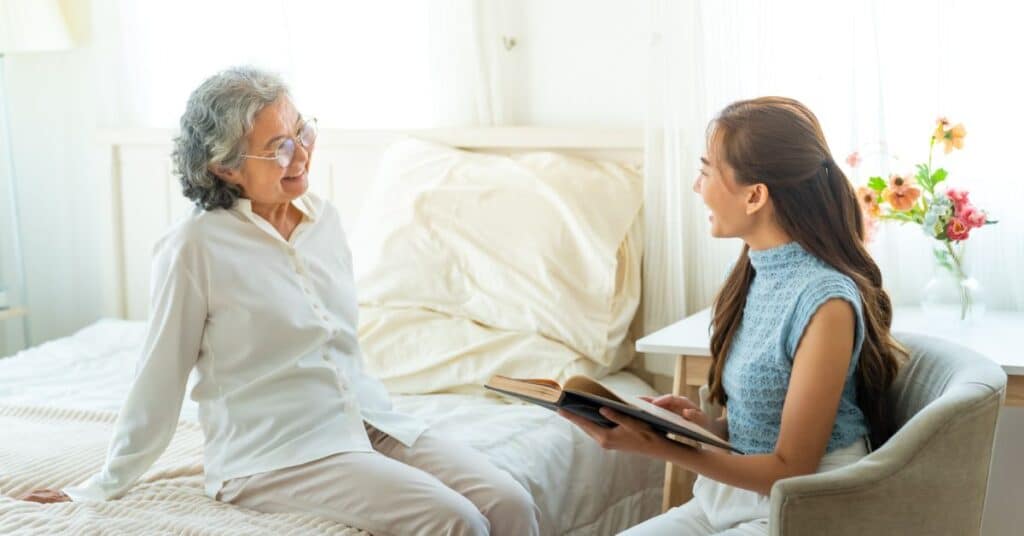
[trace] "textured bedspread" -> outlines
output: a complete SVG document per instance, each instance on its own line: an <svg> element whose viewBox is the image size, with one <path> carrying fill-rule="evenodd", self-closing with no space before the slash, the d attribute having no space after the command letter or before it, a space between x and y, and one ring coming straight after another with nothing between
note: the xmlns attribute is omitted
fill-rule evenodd
<svg viewBox="0 0 1024 536"><path fill-rule="evenodd" d="M195 404L186 398L176 435L167 451L123 499L100 504L71 504L39 505L10 498L40 487L57 488L82 481L101 467L117 411L131 380L136 350L145 331L141 323L109 320L94 324L69 337L44 344L0 361L0 534L327 534L367 534L317 517L305 515L269 515L219 503L204 496L202 489L202 434L195 420ZM444 394L395 397L396 409L423 417L435 431L468 444L484 453L497 466L507 471L531 493L541 511L544 534L589 535L613 534L659 512L663 465L651 459L603 450L568 422L545 410L486 396ZM650 394L650 388L631 374L617 374L605 380L620 391Z"/></svg>
<svg viewBox="0 0 1024 536"><path fill-rule="evenodd" d="M121 500L93 504L75 503L42 505L10 499L39 486L58 487L83 480L97 469L97 461L102 460L116 415L111 412L32 408L0 407L0 429L4 438L0 456L0 488L8 497L0 497L0 534L142 534L247 535L261 533L280 535L364 535L368 533L337 524L312 515L284 514L263 514L213 501L203 494L201 457L202 436L197 424L182 421L169 448L142 480Z"/></svg>

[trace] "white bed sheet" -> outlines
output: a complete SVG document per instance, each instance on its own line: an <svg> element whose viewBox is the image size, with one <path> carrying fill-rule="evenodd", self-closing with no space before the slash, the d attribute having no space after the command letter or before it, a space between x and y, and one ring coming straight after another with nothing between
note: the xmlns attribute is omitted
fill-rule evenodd
<svg viewBox="0 0 1024 536"><path fill-rule="evenodd" d="M542 513L542 528L546 534L612 534L659 512L663 464L639 456L604 451L581 432L547 410L486 396L452 395L395 396L396 408L425 418L436 432L466 442L485 453L495 465L508 471L532 493ZM119 320L102 320L68 337L55 340L0 360L0 405L68 408L117 412L131 381L145 329L144 323ZM630 373L620 373L606 378L609 384L626 393L651 394L653 389ZM182 410L182 420L195 420L197 405L187 398Z"/></svg>

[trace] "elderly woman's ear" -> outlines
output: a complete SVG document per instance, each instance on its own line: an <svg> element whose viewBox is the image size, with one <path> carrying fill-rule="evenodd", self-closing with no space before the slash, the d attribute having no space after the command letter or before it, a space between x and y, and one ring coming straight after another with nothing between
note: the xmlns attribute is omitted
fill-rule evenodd
<svg viewBox="0 0 1024 536"><path fill-rule="evenodd" d="M231 184L240 185L240 181L237 176L239 171L221 164L210 164L207 169L218 178Z"/></svg>

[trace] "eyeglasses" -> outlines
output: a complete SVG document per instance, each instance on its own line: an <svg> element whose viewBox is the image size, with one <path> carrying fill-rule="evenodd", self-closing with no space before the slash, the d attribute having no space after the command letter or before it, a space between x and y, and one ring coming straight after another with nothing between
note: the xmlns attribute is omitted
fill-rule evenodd
<svg viewBox="0 0 1024 536"><path fill-rule="evenodd" d="M302 123L295 135L287 138L273 151L273 156L263 156L244 154L241 155L242 158L265 160L274 160L280 167L285 168L289 167L293 159L296 147L295 143L296 139L307 150L311 148L315 142L318 134L317 122L317 118L311 118Z"/></svg>

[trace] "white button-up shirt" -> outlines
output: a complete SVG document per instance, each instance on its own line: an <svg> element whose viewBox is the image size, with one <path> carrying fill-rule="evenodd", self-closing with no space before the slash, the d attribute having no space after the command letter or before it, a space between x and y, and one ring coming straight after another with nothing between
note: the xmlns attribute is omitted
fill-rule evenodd
<svg viewBox="0 0 1024 536"><path fill-rule="evenodd" d="M350 252L335 207L309 193L292 202L304 216L287 241L271 224L251 211L251 201L241 198L231 210L197 210L173 228L156 244L151 282L151 314L133 385L120 412L104 468L83 484L63 490L75 501L119 498L156 460L173 437L190 371L196 369L197 379L190 396L199 404L199 420L205 436L204 462L207 495L214 497L226 480L301 464L340 452L373 450L363 426L364 420L409 447L426 427L419 419L393 412L388 394L380 382L364 374L357 336L357 307Z"/></svg>

